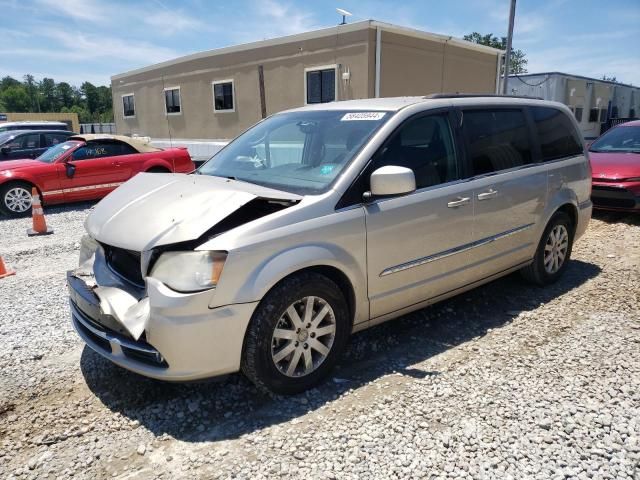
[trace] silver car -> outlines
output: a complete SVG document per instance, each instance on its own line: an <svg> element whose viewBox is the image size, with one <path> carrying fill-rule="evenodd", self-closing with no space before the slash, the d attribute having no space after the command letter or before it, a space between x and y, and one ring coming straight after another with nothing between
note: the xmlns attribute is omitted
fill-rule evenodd
<svg viewBox="0 0 640 480"><path fill-rule="evenodd" d="M87 219L78 268L67 273L73 325L87 345L116 364L149 377L174 381L188 381L241 371L261 389L286 394L307 390L326 377L344 349L350 334L458 294L517 270L540 286L556 281L567 268L573 242L584 233L592 213L590 168L575 121L565 105L520 97L441 96L375 99L319 104L275 114L246 131L193 174L139 174L102 200Z"/></svg>

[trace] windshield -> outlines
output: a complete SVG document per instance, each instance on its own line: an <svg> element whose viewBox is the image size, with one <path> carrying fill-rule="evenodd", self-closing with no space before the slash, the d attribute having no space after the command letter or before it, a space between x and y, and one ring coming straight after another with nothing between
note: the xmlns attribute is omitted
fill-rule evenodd
<svg viewBox="0 0 640 480"><path fill-rule="evenodd" d="M597 140L590 146L589 150L593 152L631 152L640 153L640 126L622 126L610 130L604 134L601 138Z"/></svg>
<svg viewBox="0 0 640 480"><path fill-rule="evenodd" d="M75 141L68 141L54 146L46 150L43 154L39 156L36 160L48 163L51 163L79 144L79 142Z"/></svg>
<svg viewBox="0 0 640 480"><path fill-rule="evenodd" d="M392 114L388 112L356 112L329 110L325 111L303 111L277 114L256 125L240 136L213 157L196 172L200 174L231 178L299 194L320 193L326 190L333 181L372 135Z"/></svg>

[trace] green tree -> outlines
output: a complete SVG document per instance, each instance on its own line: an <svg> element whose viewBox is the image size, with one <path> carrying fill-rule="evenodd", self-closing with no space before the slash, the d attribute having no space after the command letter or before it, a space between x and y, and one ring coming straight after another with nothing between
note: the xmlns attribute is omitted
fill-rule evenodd
<svg viewBox="0 0 640 480"><path fill-rule="evenodd" d="M28 74L24 76L24 85L26 89L27 94L30 100L30 106L28 111L33 112L40 112L40 104L39 93L37 85L34 78L32 74Z"/></svg>
<svg viewBox="0 0 640 480"><path fill-rule="evenodd" d="M54 79L44 77L39 84L39 91L41 102L41 111L46 112L54 112L59 110L59 105L58 100L56 94L56 85Z"/></svg>
<svg viewBox="0 0 640 480"><path fill-rule="evenodd" d="M473 33L463 36L464 40L502 50L506 50L507 38L495 36L491 33L483 35L477 32L471 32ZM510 61L510 74L516 74L527 73L527 68L526 68L528 61L526 58L526 54L521 50L515 50L512 46ZM504 73L504 68L502 68L501 73Z"/></svg>
<svg viewBox="0 0 640 480"><path fill-rule="evenodd" d="M0 95L0 102L3 106L3 110L10 112L28 112L31 104L31 99L28 94L26 88L21 84L10 86L4 89Z"/></svg>
<svg viewBox="0 0 640 480"><path fill-rule="evenodd" d="M18 86L23 84L20 81L9 76L4 76L0 81L0 92L4 91L7 88L11 86Z"/></svg>
<svg viewBox="0 0 640 480"><path fill-rule="evenodd" d="M112 108L112 101L111 88L106 86L99 86L97 88L99 108L99 112L103 113Z"/></svg>
<svg viewBox="0 0 640 480"><path fill-rule="evenodd" d="M70 108L74 103L74 92L72 86L65 82L61 82L56 85L55 93L57 101L61 108L65 107Z"/></svg>
<svg viewBox="0 0 640 480"><path fill-rule="evenodd" d="M92 115L85 106L76 104L69 107L63 107L61 110L62 113L77 113L78 117L80 123L92 123L93 121Z"/></svg>
<svg viewBox="0 0 640 480"><path fill-rule="evenodd" d="M94 117L96 113L99 113L100 100L98 90L92 83L88 82L84 82L81 86L81 91L84 97L86 106L90 114Z"/></svg>

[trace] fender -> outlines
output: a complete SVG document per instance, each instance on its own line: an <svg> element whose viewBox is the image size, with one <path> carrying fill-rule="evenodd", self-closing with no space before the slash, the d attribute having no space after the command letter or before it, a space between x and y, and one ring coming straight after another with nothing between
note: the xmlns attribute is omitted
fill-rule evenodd
<svg viewBox="0 0 640 480"><path fill-rule="evenodd" d="M16 181L20 181L29 183L33 185L37 188L40 195L42 198L42 185L37 180L36 176L29 174L25 172L13 172L5 172L9 174L0 173L0 186L10 182Z"/></svg>
<svg viewBox="0 0 640 480"><path fill-rule="evenodd" d="M155 167L159 167L166 168L170 172L175 171L172 165L167 159L159 157L155 157L144 161L140 171L144 171L143 172Z"/></svg>
<svg viewBox="0 0 640 480"><path fill-rule="evenodd" d="M345 275L353 288L355 300L354 311L354 324L368 320L369 311L368 306L367 295L367 281L365 273L360 269L358 261L348 252L340 247L333 244L307 244L277 253L255 267L251 273L244 278L248 279L237 288L233 288L233 292L225 291L220 291L221 295L216 294L212 300L211 308L224 304L243 303L260 300L279 282L286 277L296 272L312 267L333 267Z"/></svg>
<svg viewBox="0 0 640 480"><path fill-rule="evenodd" d="M541 237L552 215L560 208L565 205L570 205L573 207L576 218L577 218L579 210L578 205L578 200L574 190L571 189L566 186L562 186L561 188L553 192L549 192L549 198L542 216L542 220L538 228L538 238Z"/></svg>

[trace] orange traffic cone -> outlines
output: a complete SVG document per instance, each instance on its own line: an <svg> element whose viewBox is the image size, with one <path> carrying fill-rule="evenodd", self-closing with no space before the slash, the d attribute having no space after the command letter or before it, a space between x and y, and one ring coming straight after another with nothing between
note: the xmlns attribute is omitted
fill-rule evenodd
<svg viewBox="0 0 640 480"><path fill-rule="evenodd" d="M27 236L46 235L53 233L53 229L47 227L41 204L37 190L34 186L32 189L32 219L33 227L27 230Z"/></svg>
<svg viewBox="0 0 640 480"><path fill-rule="evenodd" d="M0 257L0 279L4 278L8 276L15 275L16 272L13 270L7 270L1 255Z"/></svg>

